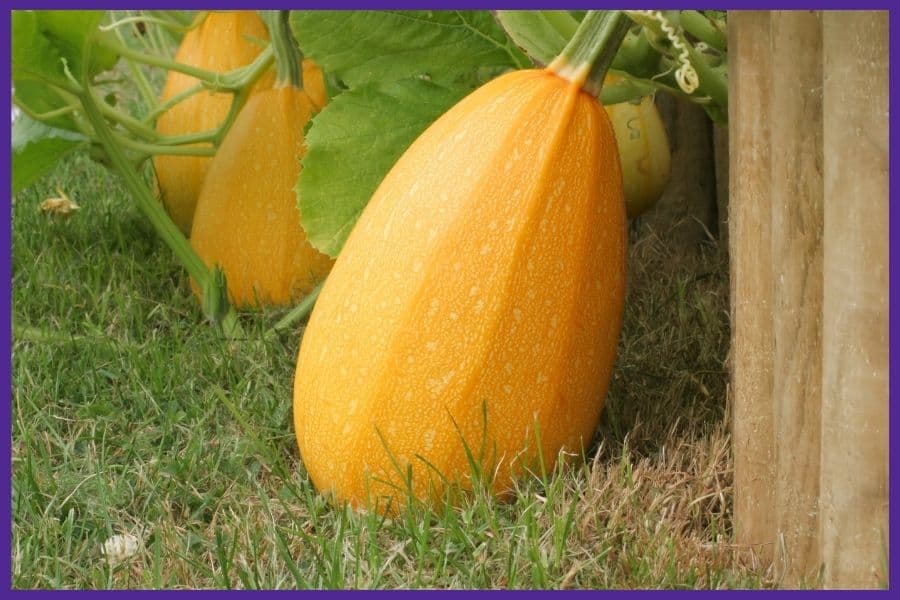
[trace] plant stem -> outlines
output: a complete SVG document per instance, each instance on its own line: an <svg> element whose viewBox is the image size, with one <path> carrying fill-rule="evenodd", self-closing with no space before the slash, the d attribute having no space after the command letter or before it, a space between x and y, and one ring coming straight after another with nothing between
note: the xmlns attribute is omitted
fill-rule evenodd
<svg viewBox="0 0 900 600"><path fill-rule="evenodd" d="M694 10L682 10L679 16L679 23L684 30L709 46L717 50L722 52L726 51L727 45L727 41L721 30L716 27L710 20L710 19L698 11Z"/></svg>
<svg viewBox="0 0 900 600"><path fill-rule="evenodd" d="M717 70L710 66L703 55L696 51L692 45L686 42L689 58L698 75L699 85L696 95L707 95L727 113L728 101L728 83L727 78L721 70Z"/></svg>
<svg viewBox="0 0 900 600"><path fill-rule="evenodd" d="M601 93L604 78L630 26L630 22L622 11L589 11L582 22L575 34L560 54L548 67L558 75L579 85L586 91L596 97Z"/></svg>
<svg viewBox="0 0 900 600"><path fill-rule="evenodd" d="M114 133L115 140L123 146L147 155L167 155L190 156L213 156L216 151L216 146L174 145L167 145L151 144L142 142L120 135Z"/></svg>
<svg viewBox="0 0 900 600"><path fill-rule="evenodd" d="M143 122L147 123L153 120L177 104L191 96L205 89L205 87L201 82L194 85L171 97L164 102L159 104L143 118Z"/></svg>
<svg viewBox="0 0 900 600"><path fill-rule="evenodd" d="M272 50L268 48L264 49L256 59L248 65L225 73L219 73L199 68L172 60L168 58L139 51L117 42L104 41L103 46L125 57L144 64L182 73L198 79L214 89L224 91L234 91L244 87L248 80L258 78L255 74L258 69L267 67L272 58Z"/></svg>
<svg viewBox="0 0 900 600"><path fill-rule="evenodd" d="M161 203L157 201L142 180L138 172L124 155L114 134L106 122L91 89L87 87L80 95L84 111L111 163L123 179L141 211L149 220L166 245L170 248L191 276L202 287L209 277L209 271L203 261L193 250L187 240L165 211ZM243 336L236 314L232 307L221 323L225 336L234 337Z"/></svg>
<svg viewBox="0 0 900 600"><path fill-rule="evenodd" d="M290 29L289 18L289 10L268 10L260 12L269 32L270 38L275 57L277 72L276 82L280 85L290 85L303 89L302 65L303 56Z"/></svg>
<svg viewBox="0 0 900 600"><path fill-rule="evenodd" d="M264 335L264 339L268 340L273 338L282 332L292 327L297 321L301 320L309 315L321 291L324 282L319 284L296 306L292 309L270 328Z"/></svg>
<svg viewBox="0 0 900 600"><path fill-rule="evenodd" d="M157 105L156 95L153 91L149 83L137 64L132 59L126 59L126 62L144 102L150 111ZM124 45L125 41L124 36L120 28L115 28L115 34L118 40Z"/></svg>

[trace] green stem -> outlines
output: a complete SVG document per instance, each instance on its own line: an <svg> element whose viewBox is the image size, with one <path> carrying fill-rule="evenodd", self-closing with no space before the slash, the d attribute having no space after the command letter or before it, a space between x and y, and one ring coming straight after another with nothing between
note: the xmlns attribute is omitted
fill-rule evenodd
<svg viewBox="0 0 900 600"><path fill-rule="evenodd" d="M149 83L137 64L132 59L126 59L129 70L135 82L145 104L151 111L157 104L157 100L156 95L153 91ZM115 34L120 43L125 43L124 36L119 28L115 28Z"/></svg>
<svg viewBox="0 0 900 600"><path fill-rule="evenodd" d="M207 88L201 82L194 85L171 97L164 102L158 104L156 108L151 111L144 117L143 122L146 123L153 121L159 116L167 111L182 101Z"/></svg>
<svg viewBox="0 0 900 600"><path fill-rule="evenodd" d="M157 201L142 180L139 173L123 154L113 132L106 122L91 89L87 88L80 96L85 113L112 165L123 179L141 211L149 220L166 245L170 248L188 272L202 288L210 276L209 271L202 260L193 250L187 240L165 211L161 203ZM237 337L243 335L235 311L231 308L222 323L223 330L228 337Z"/></svg>
<svg viewBox="0 0 900 600"><path fill-rule="evenodd" d="M601 93L604 78L630 26L630 21L622 11L589 11L582 22L575 34L560 54L548 67L558 75L579 85L586 91L596 97Z"/></svg>
<svg viewBox="0 0 900 600"><path fill-rule="evenodd" d="M291 328L297 322L307 317L311 312L325 282L319 284L296 306L271 327L264 335L264 340L269 340L275 337L282 332Z"/></svg>
<svg viewBox="0 0 900 600"><path fill-rule="evenodd" d="M272 59L272 52L270 48L266 48L250 64L226 73L219 73L199 68L172 60L168 58L139 51L122 44L110 41L103 41L103 46L125 57L136 61L140 63L182 73L198 79L214 89L222 91L234 91L243 87L248 80L259 78L253 74L259 69L265 70Z"/></svg>
<svg viewBox="0 0 900 600"><path fill-rule="evenodd" d="M703 55L695 50L691 44L685 42L688 52L690 61L697 73L699 82L699 86L697 91L694 95L708 96L727 113L728 101L728 83L727 78L722 70L717 70L710 66Z"/></svg>
<svg viewBox="0 0 900 600"><path fill-rule="evenodd" d="M275 57L277 72L276 82L280 85L291 85L299 88L303 88L302 65L303 56L292 33L289 22L289 10L267 10L261 11L261 15L269 31L270 38Z"/></svg>
<svg viewBox="0 0 900 600"><path fill-rule="evenodd" d="M147 14L124 17L113 22L108 25L99 27L100 31L107 31L117 29L124 25L143 23L152 23L166 27L176 31L183 32L187 30L187 27L176 22L171 21L158 17Z"/></svg>
<svg viewBox="0 0 900 600"><path fill-rule="evenodd" d="M640 30L636 33L629 31L615 57L611 66L615 69L625 71L635 76L647 78L657 74L660 62L660 56Z"/></svg>
<svg viewBox="0 0 900 600"><path fill-rule="evenodd" d="M150 144L142 142L114 133L113 135L117 143L132 150L140 152L147 155L168 155L191 156L214 156L216 150L216 146L208 146L208 147L188 145L170 145Z"/></svg>
<svg viewBox="0 0 900 600"><path fill-rule="evenodd" d="M679 23L684 30L709 46L717 50L722 52L726 51L727 45L727 41L721 30L714 25L709 18L698 11L694 10L684 10L680 12Z"/></svg>

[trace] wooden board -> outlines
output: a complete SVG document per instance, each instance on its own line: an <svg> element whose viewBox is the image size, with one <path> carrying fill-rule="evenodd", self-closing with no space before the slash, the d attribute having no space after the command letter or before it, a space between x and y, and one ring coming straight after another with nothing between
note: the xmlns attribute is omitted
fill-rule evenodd
<svg viewBox="0 0 900 600"><path fill-rule="evenodd" d="M731 395L734 466L734 522L736 543L752 546L761 560L768 562L772 556L774 529L775 458L772 402L773 384L773 284L771 250L770 155L770 108L768 91L771 87L770 16L768 11L729 11L730 100L729 105L730 204L729 208L730 290L732 317Z"/></svg>
<svg viewBox="0 0 900 600"><path fill-rule="evenodd" d="M824 77L824 279L822 444L820 516L824 583L827 587L873 587L885 584L888 530L888 154L888 12L828 12L823 15Z"/></svg>
<svg viewBox="0 0 900 600"><path fill-rule="evenodd" d="M775 430L775 517L776 523L775 574L782 586L791 587L815 584L819 565L818 517L820 438L823 195L822 100L822 24L820 11L774 11L772 15L771 160L772 253L774 282L773 329L774 335L773 402Z"/></svg>

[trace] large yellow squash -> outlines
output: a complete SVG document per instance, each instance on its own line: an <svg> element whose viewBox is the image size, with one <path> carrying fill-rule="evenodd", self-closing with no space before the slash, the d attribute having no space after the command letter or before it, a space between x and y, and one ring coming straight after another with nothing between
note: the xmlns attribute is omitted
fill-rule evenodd
<svg viewBox="0 0 900 600"><path fill-rule="evenodd" d="M350 235L322 291L303 338L295 376L294 417L300 452L313 483L320 491L357 506L392 499L395 509L410 489L419 499L435 499L445 488L444 480L470 485L466 445L500 493L523 468L536 468L540 455L551 469L562 446L577 452L589 446L598 421L613 366L624 300L626 235L622 180L613 129L602 105L575 85L545 69L507 73L478 89L435 122L411 146L382 182Z"/></svg>
<svg viewBox="0 0 900 600"><path fill-rule="evenodd" d="M255 60L269 39L269 34L261 18L253 11L210 12L200 25L186 34L175 56L176 61L215 72L224 73L244 66ZM162 201L173 220L185 234L189 234L196 204L211 158L206 157L159 155L154 160ZM160 134L173 136L204 132L217 128L225 121L234 95L226 92L215 93L203 90L178 103L159 117L156 127ZM317 108L324 106L326 99L323 74L311 61L303 61L304 86ZM160 100L164 102L196 85L198 79L175 71L169 71ZM270 89L275 83L275 69L265 74L256 84L255 90Z"/></svg>
<svg viewBox="0 0 900 600"><path fill-rule="evenodd" d="M286 85L256 92L250 97L228 133L211 164L197 204L190 241L195 250L208 266L219 265L226 275L230 301L237 307L292 304L313 289L330 270L334 260L317 251L310 245L302 228L294 189L300 170L300 159L305 151L303 131L316 107L303 90Z"/></svg>

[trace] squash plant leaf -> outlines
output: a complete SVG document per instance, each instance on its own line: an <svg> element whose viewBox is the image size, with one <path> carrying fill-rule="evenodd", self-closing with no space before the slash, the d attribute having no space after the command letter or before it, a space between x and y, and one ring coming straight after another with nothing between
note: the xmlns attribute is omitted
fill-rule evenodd
<svg viewBox="0 0 900 600"><path fill-rule="evenodd" d="M530 65L530 61L510 40L488 11L293 11L291 15L292 29L304 54L313 59L328 73L336 76L351 88L373 82L395 81L411 77L424 76L439 84L453 84L457 79L481 68L501 67L522 68Z"/></svg>
<svg viewBox="0 0 900 600"><path fill-rule="evenodd" d="M99 73L113 67L118 59L117 53L106 46L94 42L112 38L113 34L108 31L101 31L98 27L105 16L104 11L64 10L46 10L37 12L39 24L44 36L60 51L61 55L67 59L70 70L77 79L86 71L87 77L93 77ZM89 55L87 52L88 44L92 44Z"/></svg>
<svg viewBox="0 0 900 600"><path fill-rule="evenodd" d="M12 190L13 194L30 185L52 169L61 158L88 142L84 136L68 131L50 127L21 113L13 123L11 144L12 156Z"/></svg>
<svg viewBox="0 0 900 600"><path fill-rule="evenodd" d="M110 68L116 63L119 55L94 41L110 36L110 32L102 32L97 28L104 15L101 11L13 11L12 18L11 63L15 102L32 114L43 114L64 108L68 102L62 97L60 88L68 88L71 83L65 73L65 67L76 79L85 73L90 77ZM70 116L62 114L47 122L52 126L75 130L75 125ZM86 53L90 43L90 54Z"/></svg>
<svg viewBox="0 0 900 600"><path fill-rule="evenodd" d="M530 56L536 63L547 65L562 51L578 25L578 21L565 11L501 10L496 12L496 17L512 40Z"/></svg>
<svg viewBox="0 0 900 600"><path fill-rule="evenodd" d="M337 256L358 217L389 169L423 130L471 90L465 86L443 86L418 78L391 82L376 82L338 94L315 118L306 138L307 149L297 187L302 224L312 245L331 256Z"/></svg>

